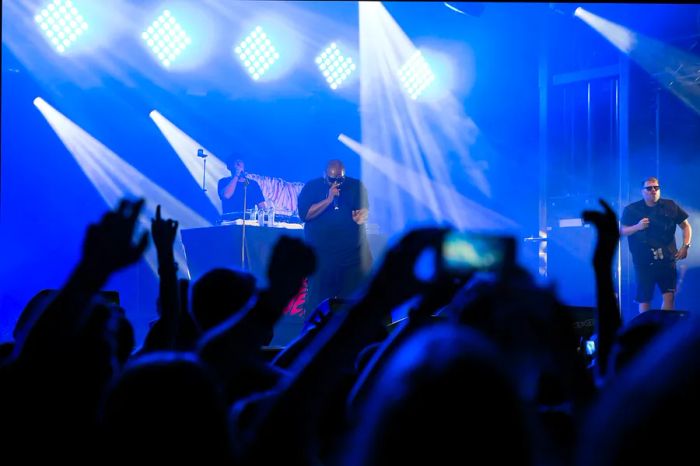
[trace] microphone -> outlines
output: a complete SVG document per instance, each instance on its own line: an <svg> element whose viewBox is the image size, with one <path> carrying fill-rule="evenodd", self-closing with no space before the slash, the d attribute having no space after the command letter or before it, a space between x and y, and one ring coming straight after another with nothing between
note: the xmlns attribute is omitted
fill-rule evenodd
<svg viewBox="0 0 700 466"><path fill-rule="evenodd" d="M238 181L242 183L243 183L243 185L247 187L250 183L250 179L248 177L248 173L244 171L243 171L237 175L238 177Z"/></svg>
<svg viewBox="0 0 700 466"><path fill-rule="evenodd" d="M338 189L338 195L333 197L332 203L334 211L335 210L339 210L338 201L338 199L340 195L340 188L343 184L343 180L338 180L338 178L336 178L335 180L334 178L334 183Z"/></svg>

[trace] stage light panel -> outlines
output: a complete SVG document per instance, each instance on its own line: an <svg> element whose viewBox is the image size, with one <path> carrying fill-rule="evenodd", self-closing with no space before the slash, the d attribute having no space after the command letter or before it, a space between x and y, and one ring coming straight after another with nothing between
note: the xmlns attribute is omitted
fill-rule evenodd
<svg viewBox="0 0 700 466"><path fill-rule="evenodd" d="M435 76L430 67L418 49L399 70L398 75L405 90L413 100L416 100L425 89L435 80Z"/></svg>
<svg viewBox="0 0 700 466"><path fill-rule="evenodd" d="M168 68L177 58L192 42L191 38L184 29L177 21L170 11L166 9L159 17L154 20L142 34L142 38L154 54L164 67Z"/></svg>
<svg viewBox="0 0 700 466"><path fill-rule="evenodd" d="M316 57L315 62L318 66L321 73L332 90L336 90L342 83L357 68L351 57L345 57L340 51L336 43L331 43L320 55Z"/></svg>
<svg viewBox="0 0 700 466"><path fill-rule="evenodd" d="M71 0L55 0L50 3L37 14L34 19L41 30L59 53L64 53L78 37L88 30L88 24L75 6Z"/></svg>
<svg viewBox="0 0 700 466"><path fill-rule="evenodd" d="M261 78L280 57L278 52L261 26L257 26L253 31L234 48L235 53L243 66L253 79L257 81Z"/></svg>

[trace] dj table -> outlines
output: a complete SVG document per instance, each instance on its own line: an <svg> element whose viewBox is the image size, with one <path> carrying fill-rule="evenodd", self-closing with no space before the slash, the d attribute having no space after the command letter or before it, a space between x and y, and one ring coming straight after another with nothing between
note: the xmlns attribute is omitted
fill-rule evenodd
<svg viewBox="0 0 700 466"><path fill-rule="evenodd" d="M232 268L241 269L241 242L243 230L243 220L239 219L227 225L187 229L181 231L188 266L193 283L212 268ZM304 233L302 224L279 222L273 227L259 226L257 221L245 220L246 251L246 265L245 270L255 276L258 288L267 287L267 265L273 248L279 238L284 235L304 239ZM275 328L271 346L284 346L299 335L303 326L304 317L303 312L306 291L304 288L297 297L290 302L282 318ZM369 234L368 239L375 261L386 245L386 239L383 235Z"/></svg>
<svg viewBox="0 0 700 466"><path fill-rule="evenodd" d="M221 226L187 229L183 229L181 233L192 281L195 281L205 273L214 268L242 268L242 257L241 250L243 224L230 224ZM304 239L304 230L299 228L267 227L259 226L250 221L246 221L245 231L246 241L246 270L257 278L257 286L261 288L267 286L267 265L272 249L280 237L284 235Z"/></svg>

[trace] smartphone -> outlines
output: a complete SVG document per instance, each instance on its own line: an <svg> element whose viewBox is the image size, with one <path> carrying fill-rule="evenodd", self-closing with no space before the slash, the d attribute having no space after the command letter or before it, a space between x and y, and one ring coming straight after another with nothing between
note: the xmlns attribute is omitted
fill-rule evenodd
<svg viewBox="0 0 700 466"><path fill-rule="evenodd" d="M439 269L443 274L455 276L463 276L478 271L500 272L513 266L515 255L515 242L514 237L493 235L471 232L461 232L453 231L447 233L443 239L441 251L439 255Z"/></svg>
<svg viewBox="0 0 700 466"><path fill-rule="evenodd" d="M596 352L596 347L595 340L586 340L585 345L585 349L586 355L590 356L594 356Z"/></svg>

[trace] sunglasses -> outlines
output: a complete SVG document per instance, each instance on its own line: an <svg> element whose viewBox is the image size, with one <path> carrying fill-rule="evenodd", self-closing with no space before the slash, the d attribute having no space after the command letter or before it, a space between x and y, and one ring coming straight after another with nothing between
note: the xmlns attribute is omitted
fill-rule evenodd
<svg viewBox="0 0 700 466"><path fill-rule="evenodd" d="M648 186L643 188L649 192L656 191L660 190L660 186Z"/></svg>
<svg viewBox="0 0 700 466"><path fill-rule="evenodd" d="M330 184L337 183L341 184L344 182L345 178L344 176L339 176L341 177L326 177L326 181Z"/></svg>

